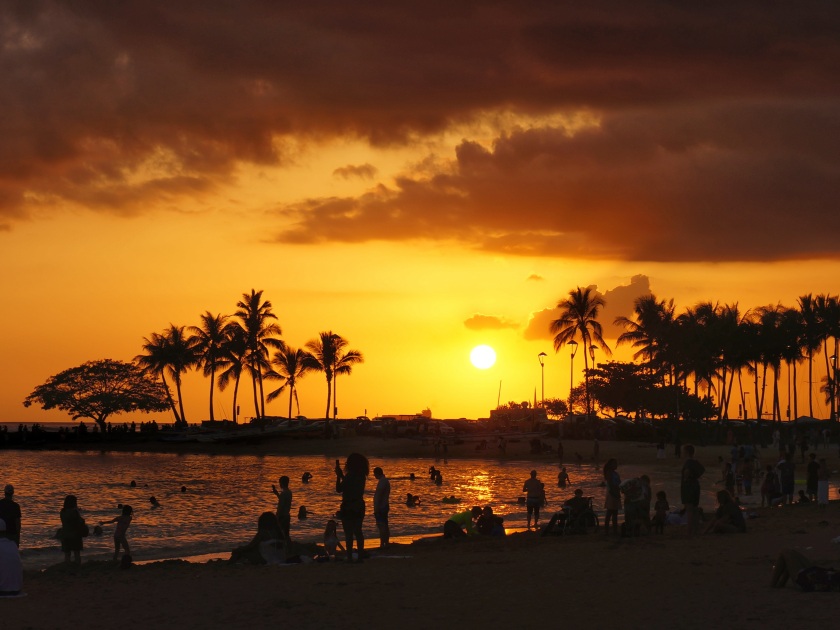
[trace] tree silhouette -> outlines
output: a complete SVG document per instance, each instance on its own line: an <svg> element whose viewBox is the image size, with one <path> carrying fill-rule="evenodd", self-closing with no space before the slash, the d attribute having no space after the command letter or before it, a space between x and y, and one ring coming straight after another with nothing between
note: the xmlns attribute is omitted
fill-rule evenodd
<svg viewBox="0 0 840 630"><path fill-rule="evenodd" d="M292 418L292 400L298 401L297 387L298 381L306 374L314 369L312 365L312 356L301 349L297 349L283 343L270 362L274 369L266 373L266 377L276 380L282 380L283 384L277 389L268 393L267 399L270 403L281 394L284 389L289 388L289 395L288 418Z"/></svg>
<svg viewBox="0 0 840 630"><path fill-rule="evenodd" d="M170 324L163 334L153 333L151 338L144 338L143 353L135 357L135 362L146 371L157 375L163 383L167 391L168 399L174 415L176 425L187 425L181 389L183 373L196 364L197 355L185 332L185 327L181 327ZM178 406L177 410L165 377L168 372L176 387Z"/></svg>
<svg viewBox="0 0 840 630"><path fill-rule="evenodd" d="M104 433L107 427L106 422L111 415L126 412L144 412L165 411L170 405L165 386L143 368L130 363L106 359L106 360L87 362L79 366L65 370L51 377L27 396L22 405L26 407L39 403L44 410L56 408L71 414L73 419L89 418L96 422Z"/></svg>
<svg viewBox="0 0 840 630"><path fill-rule="evenodd" d="M241 327L245 331L247 351L246 364L252 377L255 407L255 417L260 418L265 415L265 399L262 378L263 370L268 368L269 349L280 347L280 340L275 338L282 334L281 327L274 321L278 318L272 311L272 305L269 300L262 301L263 290L257 291L252 289L250 293L243 293L242 298L237 304L237 310L234 317L239 318Z"/></svg>
<svg viewBox="0 0 840 630"><path fill-rule="evenodd" d="M592 287L583 288L578 287L569 292L569 297L559 301L557 307L560 311L560 317L550 323L550 331L554 335L554 346L555 352L559 352L565 344L579 337L583 345L585 386L586 414L590 415L591 409L588 382L588 367L589 351L595 341L609 357L611 351L603 338L601 325L597 320L600 309L605 305L604 299L599 295L595 294Z"/></svg>
<svg viewBox="0 0 840 630"><path fill-rule="evenodd" d="M227 316L219 314L214 316L210 311L206 311L201 317L201 327L192 326L188 328L192 335L189 341L196 353L198 364L203 370L204 375L210 379L209 406L209 420L214 422L214 394L216 386L216 372L223 365L225 358L225 345L231 334L231 330Z"/></svg>

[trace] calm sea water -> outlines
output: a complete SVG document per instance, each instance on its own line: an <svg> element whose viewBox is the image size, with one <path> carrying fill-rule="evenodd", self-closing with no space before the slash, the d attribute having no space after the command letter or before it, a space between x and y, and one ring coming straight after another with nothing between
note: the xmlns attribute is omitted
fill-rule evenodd
<svg viewBox="0 0 840 630"><path fill-rule="evenodd" d="M3 483L13 482L23 513L22 559L27 568L41 568L64 560L54 533L60 525L59 514L65 494L75 494L90 527L119 515L118 504L131 504L136 511L128 535L135 561L225 553L251 539L260 512L275 510L276 500L270 489L281 474L290 476L293 495L292 538L302 542L321 542L325 523L337 511L341 496L335 493L334 459L317 456L273 456L137 453L95 453L3 450ZM546 484L549 516L578 486L602 508L604 494L600 466L593 464L567 465L573 486L564 490L557 487L558 464L546 462L413 458L371 459L371 468L381 465L392 484L390 521L393 539L408 540L440 533L443 522L455 511L475 505L492 505L510 530L525 527L526 513L517 500L532 467ZM645 473L652 477L654 490L665 489L673 507L679 503L677 474L671 470L658 470L654 461L646 468L623 466L618 469L623 479ZM106 559L113 553L113 525L105 525L103 536L86 538L83 558ZM371 474L366 489L368 506L364 529L372 547L378 539L372 515L372 497L376 482ZM719 469L707 463L703 507L713 508ZM443 486L431 483L427 470L433 465L443 472ZM404 504L408 492L421 496L422 504L412 509ZM295 518L301 504L313 513L305 521ZM441 501L452 494L462 500L458 507ZM307 485L300 481L305 470L314 475ZM161 507L153 509L148 499L155 495Z"/></svg>

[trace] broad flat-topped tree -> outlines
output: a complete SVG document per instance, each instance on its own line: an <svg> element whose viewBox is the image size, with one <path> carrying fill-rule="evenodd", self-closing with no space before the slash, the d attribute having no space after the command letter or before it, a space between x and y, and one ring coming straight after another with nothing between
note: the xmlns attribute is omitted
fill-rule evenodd
<svg viewBox="0 0 840 630"><path fill-rule="evenodd" d="M105 431L107 418L116 414L128 412L151 412L166 411L169 407L166 390L162 384L135 364L106 359L104 360L87 362L79 366L67 369L51 377L44 383L38 386L23 402L25 408L38 403L45 410L56 408L71 414L73 419L90 418L98 424L101 430Z"/></svg>

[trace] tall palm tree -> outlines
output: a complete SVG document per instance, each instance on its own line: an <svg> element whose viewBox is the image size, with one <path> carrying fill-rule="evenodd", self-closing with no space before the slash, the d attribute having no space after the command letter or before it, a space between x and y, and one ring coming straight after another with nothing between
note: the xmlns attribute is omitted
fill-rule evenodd
<svg viewBox="0 0 840 630"><path fill-rule="evenodd" d="M836 377L834 373L840 337L840 299L836 296L821 294L816 297L816 309L821 325L821 330L823 338L823 351L825 362L825 368L827 377L825 391L830 408L830 420L836 420ZM829 339L833 340L831 345Z"/></svg>
<svg viewBox="0 0 840 630"><path fill-rule="evenodd" d="M823 334L822 325L818 314L816 301L810 293L797 298L798 308L803 326L803 336L801 340L801 346L804 350L808 361L808 388L809 416L814 417L813 410L813 353L819 351L822 342Z"/></svg>
<svg viewBox="0 0 840 630"><path fill-rule="evenodd" d="M143 353L136 356L133 361L146 373L160 378L166 392L167 399L174 416L176 426L181 425L181 417L175 404L169 384L166 378L166 371L169 366L168 345L165 337L158 333L153 333L149 338L144 337L142 347Z"/></svg>
<svg viewBox="0 0 840 630"><path fill-rule="evenodd" d="M147 366L157 371L166 386L164 373L168 373L175 383L180 414L176 413L176 425L187 425L181 389L182 375L197 363L197 354L186 333L186 327L171 324L162 335L153 334L152 339L144 339L144 347L145 355L139 355L135 359L145 370Z"/></svg>
<svg viewBox="0 0 840 630"><path fill-rule="evenodd" d="M320 332L318 339L308 341L305 345L309 355L307 362L311 369L324 373L326 378L327 386L327 397L326 408L324 417L327 422L330 417L329 413L332 393L332 383L336 358L336 338L339 336L330 331Z"/></svg>
<svg viewBox="0 0 840 630"><path fill-rule="evenodd" d="M668 301L658 301L653 294L638 297L634 302L634 320L623 316L615 318L614 324L624 327L625 331L619 336L617 341L619 345L626 343L637 349L633 356L634 360L642 359L648 363L652 370L657 371L661 369L672 373L673 365L670 360L670 350L669 341L673 333L675 308L673 299Z"/></svg>
<svg viewBox="0 0 840 630"><path fill-rule="evenodd" d="M265 414L265 399L262 378L263 370L268 367L269 348L279 348L281 341L277 339L282 333L280 326L274 321L278 318L272 311L272 305L269 300L262 301L263 290L257 291L252 289L250 293L243 293L242 298L237 304L237 310L234 317L239 318L241 326L246 333L247 347L247 356L246 363L252 378L255 406L255 414L258 419Z"/></svg>
<svg viewBox="0 0 840 630"><path fill-rule="evenodd" d="M266 377L284 381L281 387L267 394L267 401L271 402L281 394L284 389L289 388L288 419L292 418L292 402L298 400L297 387L298 382L304 375L313 370L311 356L303 350L294 348L283 344L276 352L271 361L272 369L266 373Z"/></svg>
<svg viewBox="0 0 840 630"><path fill-rule="evenodd" d="M586 410L587 415L591 414L590 395L589 397L588 359L593 342L597 343L607 355L611 355L611 351L603 338L602 326L597 320L600 309L605 305L605 299L593 291L593 287L582 288L578 287L569 292L569 297L558 301L557 307L560 311L560 317L550 323L550 331L554 335L554 346L555 352L559 352L565 344L579 337L583 345Z"/></svg>
<svg viewBox="0 0 840 630"><path fill-rule="evenodd" d="M231 333L227 316L221 314L213 315L210 311L206 311L201 317L201 327L192 326L188 328L191 334L190 341L198 355L198 364L203 370L204 375L210 379L209 405L209 420L214 422L214 394L216 386L216 373L225 360L225 344Z"/></svg>
<svg viewBox="0 0 840 630"><path fill-rule="evenodd" d="M337 377L339 374L348 375L352 374L352 366L364 362L364 357L360 351L351 349L345 349L348 343L345 339L335 334L335 354L333 372L333 419L335 419L337 412Z"/></svg>
<svg viewBox="0 0 840 630"><path fill-rule="evenodd" d="M233 422L237 424L239 415L237 404L239 386L242 373L245 368L248 356L247 332L237 323L232 323L229 328L229 335L222 348L222 356L219 363L222 369L218 377L218 384L221 391L225 390L232 380L234 383L232 410Z"/></svg>

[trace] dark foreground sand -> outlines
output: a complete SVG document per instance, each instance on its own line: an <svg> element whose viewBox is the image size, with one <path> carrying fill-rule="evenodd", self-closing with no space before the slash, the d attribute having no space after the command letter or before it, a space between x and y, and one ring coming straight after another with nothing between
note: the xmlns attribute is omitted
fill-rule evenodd
<svg viewBox="0 0 840 630"><path fill-rule="evenodd" d="M759 518L748 521L748 534L686 538L682 527L670 527L664 535L629 539L606 539L601 535L543 538L526 532L499 539L455 541L431 540L394 548L391 558L373 557L360 566L340 563L262 567L236 566L220 561L199 565L174 560L121 570L108 563L86 564L73 575L60 567L25 576L26 598L0 600L0 629L84 628L422 628L437 627L528 628L561 627L590 628L743 628L834 627L840 604L839 593L803 593L793 586L775 590L768 587L772 564L780 550L792 547L827 566L840 566L840 545L830 541L840 535L840 504L835 501L823 512L809 506L758 510ZM605 443L601 454L613 454L629 464L652 460L652 447ZM717 478L716 450L709 448L703 456L709 470L709 484Z"/></svg>

